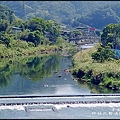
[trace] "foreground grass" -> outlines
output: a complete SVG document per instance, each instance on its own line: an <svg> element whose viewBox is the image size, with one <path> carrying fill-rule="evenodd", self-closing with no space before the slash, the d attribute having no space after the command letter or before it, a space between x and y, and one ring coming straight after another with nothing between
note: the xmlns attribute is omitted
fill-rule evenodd
<svg viewBox="0 0 120 120"><path fill-rule="evenodd" d="M103 62L105 63L98 63L94 61L93 60L91 56L92 53L97 51L97 49L99 46L100 45L96 45L95 47L89 49L83 50L74 55L72 59L72 62L73 66L71 70L73 74L73 72L79 73L77 72L80 70L84 71L84 73L88 74L90 70L92 70L92 74L89 78L91 79L87 80L91 82L93 78L94 77L100 74L104 75L103 76L103 80L101 80L99 85L103 85L108 87L109 86L119 85L120 87L120 60L111 59L108 61ZM82 77L87 79L87 77L85 77L85 75Z"/></svg>
<svg viewBox="0 0 120 120"><path fill-rule="evenodd" d="M92 48L81 51L74 55L72 61L73 59L73 66L72 70L76 70L77 71L79 69L81 69L87 72L88 71L92 69L94 70L94 75L98 74L99 73L114 72L120 72L120 60L116 60L112 59L108 61L106 61L103 63L98 63L94 61L93 60L91 56L92 53L96 51L97 51L97 49L99 45L96 46Z"/></svg>

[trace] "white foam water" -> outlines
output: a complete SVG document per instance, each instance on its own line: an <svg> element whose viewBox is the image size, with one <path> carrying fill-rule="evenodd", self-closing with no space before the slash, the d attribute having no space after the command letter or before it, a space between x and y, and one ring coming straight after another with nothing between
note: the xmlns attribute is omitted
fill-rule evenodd
<svg viewBox="0 0 120 120"><path fill-rule="evenodd" d="M47 109L35 108L31 109L28 110L30 111L50 111L53 110L49 108Z"/></svg>
<svg viewBox="0 0 120 120"><path fill-rule="evenodd" d="M24 110L24 106L20 105L22 106L14 105L12 106L0 106L0 110L6 109L15 110L15 109L18 110Z"/></svg>
<svg viewBox="0 0 120 120"><path fill-rule="evenodd" d="M71 104L57 105L53 105L58 109L60 109L66 107L89 107L87 108L96 107L100 107L98 108L103 107L120 107L120 103L106 103L108 104L104 103L97 103L93 104Z"/></svg>
<svg viewBox="0 0 120 120"><path fill-rule="evenodd" d="M57 109L60 109L68 107L75 107L73 108L78 107L86 107L90 108L93 107L91 108L96 107L102 108L105 107L120 107L120 103L97 103L93 104L95 103L89 103L91 104L87 103L88 104L84 103L86 104L80 103L78 104L43 104L41 105L47 106L53 106ZM41 106L39 105L34 105L36 104L32 105L19 105L5 106L0 106L0 110L5 109L7 109L16 110L14 109L19 110L25 110L25 107L28 106Z"/></svg>

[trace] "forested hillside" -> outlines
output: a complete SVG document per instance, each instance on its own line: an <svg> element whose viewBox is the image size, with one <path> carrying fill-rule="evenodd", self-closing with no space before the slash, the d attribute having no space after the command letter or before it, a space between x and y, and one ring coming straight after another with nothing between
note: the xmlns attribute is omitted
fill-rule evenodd
<svg viewBox="0 0 120 120"><path fill-rule="evenodd" d="M90 13L91 14L87 14L87 15L77 19L77 22L75 20L75 24L76 23L78 23L82 21L82 23L87 24L91 25L89 26L94 26L94 27L102 29L104 27L108 24L115 23L119 23L120 21L120 8L119 10L120 6L120 2L118 5L118 3L114 3L114 4L104 6L103 9L100 8L96 10L95 11Z"/></svg>
<svg viewBox="0 0 120 120"><path fill-rule="evenodd" d="M0 4L3 4L7 6L14 11L15 15L23 19L25 19L25 13L28 20L29 19L32 17L41 17L47 20L51 19L61 23L74 27L78 26L81 23L85 24L101 29L108 24L113 23L118 23L120 20L120 5L119 1L23 1L0 1ZM22 4L24 3L25 5Z"/></svg>
<svg viewBox="0 0 120 120"><path fill-rule="evenodd" d="M14 11L10 10L7 6L1 5L0 6L0 19L3 19L7 21L8 20L11 24L15 18L14 13L13 15ZM1 22L2 22L2 21L1 20ZM0 25L0 27L1 27L1 26Z"/></svg>

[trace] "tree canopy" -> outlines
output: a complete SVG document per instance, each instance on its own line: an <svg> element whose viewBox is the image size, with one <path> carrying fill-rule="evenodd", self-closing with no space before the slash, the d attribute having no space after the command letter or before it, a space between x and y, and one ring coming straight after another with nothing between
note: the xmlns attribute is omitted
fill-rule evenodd
<svg viewBox="0 0 120 120"><path fill-rule="evenodd" d="M107 25L105 28L104 26L103 32L101 36L101 41L103 46L109 45L111 48L115 48L120 45L120 24L111 24Z"/></svg>

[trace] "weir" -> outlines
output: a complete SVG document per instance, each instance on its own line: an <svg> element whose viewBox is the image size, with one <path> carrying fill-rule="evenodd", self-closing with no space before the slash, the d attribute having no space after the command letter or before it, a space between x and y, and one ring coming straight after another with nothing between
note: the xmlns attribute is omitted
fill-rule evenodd
<svg viewBox="0 0 120 120"><path fill-rule="evenodd" d="M120 100L113 100L115 101L111 100L107 100L103 101L69 101L55 102L32 102L18 103L0 103L0 106L7 106L20 105L38 105L51 104L55 105L56 104L95 104L102 103L100 104L104 103L108 104L109 103L120 103Z"/></svg>
<svg viewBox="0 0 120 120"><path fill-rule="evenodd" d="M52 95L42 96L20 96L22 95L16 96L1 96L0 99L0 106L5 106L22 105L40 105L51 104L55 105L66 104L93 104L100 103L98 104L107 103L105 104L112 103L120 103L120 94L91 94L89 95L54 95L50 96ZM110 98L111 96L111 100Z"/></svg>

